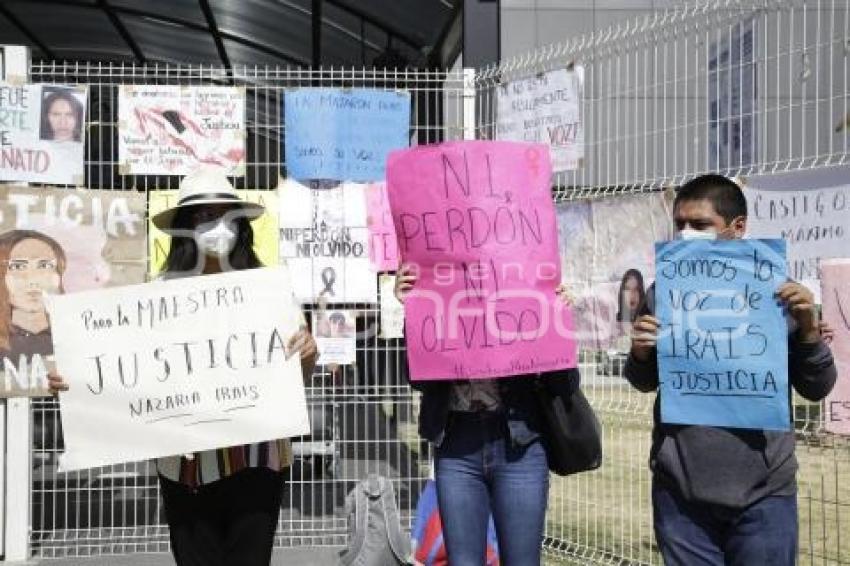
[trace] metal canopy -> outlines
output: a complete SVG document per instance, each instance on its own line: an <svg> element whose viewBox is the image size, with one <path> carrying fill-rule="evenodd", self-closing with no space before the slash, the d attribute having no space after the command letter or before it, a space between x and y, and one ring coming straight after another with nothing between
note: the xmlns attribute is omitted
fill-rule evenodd
<svg viewBox="0 0 850 566"><path fill-rule="evenodd" d="M243 65L350 66L381 66L414 67L441 66L447 63L428 56L440 52L445 32L459 14L461 0L0 0L0 43L29 45L33 50L33 60L160 62L222 65L226 68ZM314 23L321 29L314 46Z"/></svg>

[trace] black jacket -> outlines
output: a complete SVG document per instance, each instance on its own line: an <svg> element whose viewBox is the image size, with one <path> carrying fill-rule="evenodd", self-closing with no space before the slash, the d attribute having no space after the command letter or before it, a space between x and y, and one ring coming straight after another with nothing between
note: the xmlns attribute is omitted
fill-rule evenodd
<svg viewBox="0 0 850 566"><path fill-rule="evenodd" d="M750 430L691 425L664 424L660 418L660 400L656 398L654 410L654 422L650 464L654 480L691 502L720 505L732 508L745 508L765 497L773 495L793 495L796 491L795 475L798 465L794 454L795 441L794 432ZM831 391L837 376L836 368L829 348L821 341L814 344L803 344L798 340L792 323L789 328L788 357L789 384L803 397L811 401L821 400ZM644 392L655 391L659 385L657 359L655 355L643 364L630 356L625 367L625 378L637 389ZM643 313L654 313L654 288L649 288Z"/></svg>
<svg viewBox="0 0 850 566"><path fill-rule="evenodd" d="M517 376L499 379L499 390L503 405L512 442L519 445L526 445L538 438L541 430L541 423L534 389L537 378L533 376ZM411 386L422 393L419 420L419 432L421 436L437 445L441 444L445 435L449 420L450 386L452 382L448 381L421 381L411 382ZM577 367L567 370L548 372L539 377L553 393L568 395L580 386L580 375Z"/></svg>

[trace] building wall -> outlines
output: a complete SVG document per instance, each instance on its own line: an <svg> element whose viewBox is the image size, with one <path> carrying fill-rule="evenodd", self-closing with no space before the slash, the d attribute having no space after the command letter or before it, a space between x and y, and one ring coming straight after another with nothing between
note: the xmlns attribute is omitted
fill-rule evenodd
<svg viewBox="0 0 850 566"><path fill-rule="evenodd" d="M501 0L501 50L503 59L531 50L599 29L604 29L612 24L633 18L647 16L672 5L682 4L681 0Z"/></svg>
<svg viewBox="0 0 850 566"><path fill-rule="evenodd" d="M562 180L568 185L606 185L659 183L715 168L718 158L709 154L707 124L709 113L707 67L711 46L731 41L733 24L740 10L694 20L686 27L677 27L674 33L634 34L620 48L612 50L603 45L592 55L595 63L588 71L584 96L587 156L584 170ZM837 125L850 117L846 103L850 65L850 24L847 0L814 3L789 0L755 16L755 120L751 162L762 167L796 167L829 162L847 148L849 127L842 130ZM545 53L548 46L620 24L630 24L662 14L666 8L686 5L682 0L501 0L502 61L532 52ZM749 174L759 172L745 167L729 174ZM519 63L533 74L534 63Z"/></svg>

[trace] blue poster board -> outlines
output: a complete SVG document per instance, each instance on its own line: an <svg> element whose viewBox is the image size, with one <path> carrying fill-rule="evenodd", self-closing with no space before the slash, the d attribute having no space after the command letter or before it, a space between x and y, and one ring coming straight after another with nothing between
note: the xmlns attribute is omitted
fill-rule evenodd
<svg viewBox="0 0 850 566"><path fill-rule="evenodd" d="M409 147L410 93L364 89L304 88L286 92L284 101L285 135L283 142L287 176L299 180L325 179L363 182L384 180L386 157L390 151Z"/></svg>
<svg viewBox="0 0 850 566"><path fill-rule="evenodd" d="M790 430L788 371L788 332L784 309L773 294L787 280L785 240L754 240L673 241L656 244L656 315L661 324L658 343L659 390L662 422L766 430Z"/></svg>

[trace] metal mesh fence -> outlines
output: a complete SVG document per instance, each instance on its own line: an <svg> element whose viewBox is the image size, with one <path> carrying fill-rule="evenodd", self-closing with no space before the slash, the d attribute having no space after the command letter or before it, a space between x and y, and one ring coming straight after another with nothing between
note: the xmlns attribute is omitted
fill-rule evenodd
<svg viewBox="0 0 850 566"><path fill-rule="evenodd" d="M590 199L664 190L700 173L717 172L738 178L845 165L848 159L848 76L850 72L850 4L846 1L779 1L727 0L720 1L672 3L668 10L515 57L476 74L478 136L488 138L495 136L500 86L557 69L581 68L584 78L579 105L585 145L582 168L556 174L556 201ZM603 422L605 458L600 471L554 480L551 492L545 545L551 554L578 564L661 564L653 539L648 465L654 396L636 392L621 378L623 356L604 351L584 351L582 384ZM797 397L793 400L797 435L800 537L800 564L850 564L850 541L845 533L850 516L850 442L822 430L821 405ZM737 134L739 144L716 142Z"/></svg>
<svg viewBox="0 0 850 566"><path fill-rule="evenodd" d="M357 357L355 365L318 367L306 389L313 434L293 443L295 459L286 484L277 543L281 545L342 545L346 539L345 497L356 482L374 472L393 479L404 521L409 525L430 457L427 445L416 434L416 399L405 378L406 366L402 341L377 337L379 310L374 304L349 304L344 307L357 312ZM221 68L157 66L142 67L67 63L33 64L30 81L87 84L89 88L89 115L86 150L86 187L147 192L177 188L179 177L129 176L119 174L117 147L118 84L235 85L245 87L248 158L245 177L232 179L237 188L274 191L286 167L280 148L285 136L282 105L284 89L308 86L405 90L412 98L411 133L412 143L430 143L462 137L463 74L458 72L333 69L314 71L260 67L237 69L229 76ZM33 402L32 498L31 539L33 554L44 557L81 556L168 551L168 539L153 463L130 464L66 474L56 472L61 443L57 402L47 399Z"/></svg>
<svg viewBox="0 0 850 566"><path fill-rule="evenodd" d="M249 164L244 179L234 179L238 188L273 190L286 168L279 148L283 136L282 91L301 86L364 87L410 91L413 104L411 131L413 144L493 135L498 85L549 70L579 65L585 70L581 107L585 144L584 167L556 175L556 201L662 190L701 172L716 171L741 177L846 164L848 153L848 58L850 54L850 9L846 0L778 1L725 0L682 4L663 12L532 52L470 76L469 72L284 69L265 67L235 69L231 75L217 67L56 63L32 65L31 81L89 84L86 185L92 188L150 191L177 187L177 177L122 177L117 168L117 84L234 84L246 87ZM356 365L318 368L307 390L315 436L295 443L296 459L286 489L278 537L279 545L333 545L345 542L344 497L357 480L374 471L393 478L404 520L409 523L431 454L416 433L417 399L406 384L403 342L373 336L358 341ZM636 393L622 379L622 358L597 351L583 351L581 361L584 387L604 425L605 462L597 472L553 480L544 545L551 559L576 564L660 564L652 536L648 466L653 396ZM58 409L51 399L33 403L32 548L36 556L53 557L166 551L168 543L152 465L138 464L57 475ZM850 516L850 442L822 431L820 405L794 399L798 443L801 564L850 564L850 537L841 535ZM742 126L752 133L733 151L709 142ZM359 311L358 330L377 324L378 307L364 304L351 307ZM726 62L715 56L722 47L750 54ZM722 119L711 113L711 103L725 99L730 109ZM751 83L752 99L727 86Z"/></svg>

